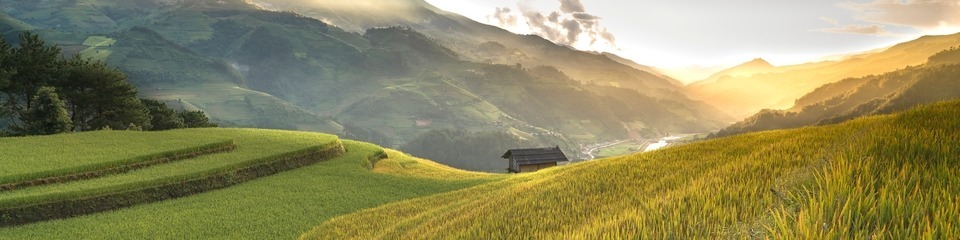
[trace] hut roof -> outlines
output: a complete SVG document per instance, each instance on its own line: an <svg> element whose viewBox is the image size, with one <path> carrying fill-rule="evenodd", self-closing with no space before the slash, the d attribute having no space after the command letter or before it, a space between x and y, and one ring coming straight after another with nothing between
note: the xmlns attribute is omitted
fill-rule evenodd
<svg viewBox="0 0 960 240"><path fill-rule="evenodd" d="M502 158L509 159L513 159L516 163L520 165L535 164L555 162L569 161L559 147L554 147L552 148L542 148L520 149L513 149L509 150L503 154Z"/></svg>

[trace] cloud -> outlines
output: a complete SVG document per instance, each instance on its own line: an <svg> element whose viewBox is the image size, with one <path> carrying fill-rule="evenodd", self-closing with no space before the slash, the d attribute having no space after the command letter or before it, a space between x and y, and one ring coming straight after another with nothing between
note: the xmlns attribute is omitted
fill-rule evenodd
<svg viewBox="0 0 960 240"><path fill-rule="evenodd" d="M571 41L569 38L567 38L561 33L564 29L557 27L557 25L549 22L549 18L540 13L541 12L525 11L524 10L523 15L529 27L536 32L541 36L549 40L558 41L564 44L569 44L576 41L575 39Z"/></svg>
<svg viewBox="0 0 960 240"><path fill-rule="evenodd" d="M841 27L821 29L819 31L825 32L836 33L862 34L866 35L885 36L891 35L893 34L886 30L881 26L877 25L846 25Z"/></svg>
<svg viewBox="0 0 960 240"><path fill-rule="evenodd" d="M579 0L559 0L560 4L560 10L564 13L579 13L586 12L585 8L581 1Z"/></svg>
<svg viewBox="0 0 960 240"><path fill-rule="evenodd" d="M827 17L821 17L820 19L834 26L833 28L829 28L819 29L817 31L833 33L861 34L865 35L884 36L893 35L882 26L874 24L870 25L861 25L855 24L845 25L841 25L839 21L835 19Z"/></svg>
<svg viewBox="0 0 960 240"><path fill-rule="evenodd" d="M821 17L820 19L833 25L838 26L840 25L838 20L837 20L833 18L825 17Z"/></svg>
<svg viewBox="0 0 960 240"><path fill-rule="evenodd" d="M899 0L895 1L887 0L874 0L873 2L865 3L842 3L838 6L857 12L855 18L865 22L890 25L911 27L923 30L941 28L945 26L960 26L960 1L954 0Z"/></svg>
<svg viewBox="0 0 960 240"><path fill-rule="evenodd" d="M512 14L512 10L507 7L502 7L504 8L497 7L495 11L492 15L488 16L488 21L494 20L498 25L503 26L509 27L517 25L517 17Z"/></svg>
<svg viewBox="0 0 960 240"><path fill-rule="evenodd" d="M600 34L601 38L607 41L607 42L614 43L616 42L615 36L611 33L607 31L605 31Z"/></svg>
<svg viewBox="0 0 960 240"><path fill-rule="evenodd" d="M599 20L600 18L596 16L587 13L577 12L572 14L573 17L580 20Z"/></svg>
<svg viewBox="0 0 960 240"><path fill-rule="evenodd" d="M575 20L566 20L562 22L561 26L567 31L567 36L566 34L567 39L575 42L583 31L581 27L583 27L581 23Z"/></svg>
<svg viewBox="0 0 960 240"><path fill-rule="evenodd" d="M602 19L598 16L588 13L580 0L557 0L560 4L559 9L543 12L522 1L519 2L515 12L508 7L497 8L493 14L487 17L494 24L509 29L525 24L531 32L555 43L593 50L604 49L616 49L615 37L601 23Z"/></svg>
<svg viewBox="0 0 960 240"><path fill-rule="evenodd" d="M557 12L552 12L549 16L548 18L550 22L557 23L559 23L560 14Z"/></svg>

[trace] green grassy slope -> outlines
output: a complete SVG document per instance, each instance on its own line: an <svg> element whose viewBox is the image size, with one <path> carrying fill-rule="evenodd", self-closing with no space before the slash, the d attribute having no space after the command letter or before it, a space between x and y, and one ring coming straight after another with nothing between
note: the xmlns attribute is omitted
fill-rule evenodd
<svg viewBox="0 0 960 240"><path fill-rule="evenodd" d="M205 132L180 130L161 132L128 132L102 131L44 136L0 139L0 152L4 153L0 158L0 185L24 180L56 176L63 174L76 173L138 162L173 153L182 153L205 146L225 142L232 142L229 137L209 134Z"/></svg>
<svg viewBox="0 0 960 240"><path fill-rule="evenodd" d="M33 27L17 19L10 16L4 12L0 12L0 36L10 31L23 30L28 30L33 28Z"/></svg>
<svg viewBox="0 0 960 240"><path fill-rule="evenodd" d="M898 114L861 119L838 125L756 133L699 142L642 154L594 161L527 174L514 175L505 180L448 193L390 204L329 220L301 237L308 239L371 239L474 238L492 239L513 238L580 238L593 239L610 238L675 239L758 238L768 237L812 239L839 238L941 238L960 235L960 220L955 213L960 210L956 197L960 192L960 148L955 147L960 138L960 101L936 104Z"/></svg>
<svg viewBox="0 0 960 240"><path fill-rule="evenodd" d="M340 157L303 168L262 178L229 188L162 202L91 215L8 228L0 228L0 237L16 239L66 239L73 238L96 239L212 239L286 239L293 238L326 219L392 202L460 189L500 178L499 176L460 171L387 149L388 158L371 163L371 159L384 152L380 147L364 143L344 141L347 153Z"/></svg>
<svg viewBox="0 0 960 240"><path fill-rule="evenodd" d="M141 137L148 140L155 138L159 141L171 141L188 139L198 134L232 138L237 146L236 150L225 153L201 156L187 161L178 161L121 174L113 175L82 181L77 181L61 184L40 186L8 191L0 192L0 208L8 208L26 206L36 204L97 196L105 194L130 191L191 180L273 161L279 157L297 155L328 148L339 143L336 136L312 133L246 129L193 129L173 131L173 134ZM123 136L127 132L117 131L109 134ZM42 155L42 151L27 155Z"/></svg>

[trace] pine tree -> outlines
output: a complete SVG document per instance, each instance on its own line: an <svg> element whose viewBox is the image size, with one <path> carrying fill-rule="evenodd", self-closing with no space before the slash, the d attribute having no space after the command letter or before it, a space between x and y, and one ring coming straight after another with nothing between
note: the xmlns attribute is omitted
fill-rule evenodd
<svg viewBox="0 0 960 240"><path fill-rule="evenodd" d="M158 131L165 130L183 128L187 127L184 120L177 112L170 108L164 103L159 101L147 99L140 99L150 112L152 128L148 130Z"/></svg>
<svg viewBox="0 0 960 240"><path fill-rule="evenodd" d="M52 85L52 82L61 77L62 73L60 66L62 62L57 59L61 51L57 46L47 46L45 42L36 35L26 32L19 36L19 46L11 51L4 65L12 68L14 72L10 77L9 85L3 89L6 94L6 103L7 107L14 111L22 112L22 110L29 109L32 105L33 95L37 93L40 87Z"/></svg>
<svg viewBox="0 0 960 240"><path fill-rule="evenodd" d="M8 57L10 53L10 46L8 45L3 37L0 37L0 92L7 88L9 84L9 78L13 71L9 69Z"/></svg>
<svg viewBox="0 0 960 240"><path fill-rule="evenodd" d="M72 130L72 123L66 110L64 102L58 96L54 87L40 87L38 91L34 96L32 100L32 106L22 115L24 123L23 135L47 135L68 132Z"/></svg>
<svg viewBox="0 0 960 240"><path fill-rule="evenodd" d="M218 124L210 122L209 118L205 115L203 111L182 111L178 113L182 118L187 128L203 128L218 127Z"/></svg>
<svg viewBox="0 0 960 240"><path fill-rule="evenodd" d="M113 129L125 129L132 124L145 129L152 129L150 113L146 106L137 98L136 88L126 80L126 75L114 68L108 66L102 62L93 62L76 57L67 61L66 77L58 83L67 102L68 109L71 113L71 118L78 130L83 131L94 130L109 127Z"/></svg>
<svg viewBox="0 0 960 240"><path fill-rule="evenodd" d="M7 88L9 85L9 79L13 72L13 70L9 68L10 64L9 62L10 48L3 37L0 37L0 93L6 92ZM0 105L0 122L9 115L9 113L5 105Z"/></svg>

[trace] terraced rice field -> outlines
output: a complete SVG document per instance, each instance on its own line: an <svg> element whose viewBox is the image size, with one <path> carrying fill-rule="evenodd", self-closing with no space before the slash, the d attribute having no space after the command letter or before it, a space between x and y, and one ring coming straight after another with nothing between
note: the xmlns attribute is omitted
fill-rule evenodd
<svg viewBox="0 0 960 240"><path fill-rule="evenodd" d="M369 144L343 140L347 152L333 159L224 188L175 199L64 219L0 228L0 236L22 239L56 239L73 238L96 239L166 238L171 239L202 239L219 238L242 239L287 239L296 237L322 221L336 216L392 202L460 189L495 180L503 176L461 171ZM208 134L226 135L236 140L237 149L232 152L216 154L98 179L28 189L22 191L0 192L0 196L5 202L30 196L55 196L63 192L87 193L98 189L119 186L114 182L140 183L169 176L204 172L200 167L207 168L226 165L237 161L227 156L245 156L241 159L250 159L252 152L243 152L245 148L254 148L268 153L294 150L337 139L329 135L280 131L240 129L185 130L204 131Z"/></svg>
<svg viewBox="0 0 960 240"><path fill-rule="evenodd" d="M181 153L187 153L219 146L232 145L233 141L230 137L210 134L200 131L187 131L180 130L163 132L134 132L102 131L20 138L0 138L0 150L3 154L0 158L0 185L35 179L64 175L141 162L159 157Z"/></svg>
<svg viewBox="0 0 960 240"><path fill-rule="evenodd" d="M0 218L2 225L17 224L52 218L65 217L95 212L187 195L224 187L252 179L312 163L323 158L332 158L342 153L342 146L335 136L311 133L245 129L189 129L150 134L116 131L103 132L98 136L104 139L119 138L138 138L147 142L193 142L203 138L228 139L237 147L233 151L197 156L188 160L175 161L122 173L104 176L86 180L30 187L7 191L0 191ZM48 155L46 151L61 151L50 147L37 149L33 154L25 153L16 159L4 160L4 162L20 162L19 158L38 159ZM32 138L10 140L9 145L17 145L21 141L31 142ZM73 134L54 136L72 140ZM123 149L126 144L117 141L118 149ZM99 153L101 157L112 158L108 153ZM76 134L82 137L91 137L85 134ZM22 157L31 155L35 157Z"/></svg>

